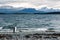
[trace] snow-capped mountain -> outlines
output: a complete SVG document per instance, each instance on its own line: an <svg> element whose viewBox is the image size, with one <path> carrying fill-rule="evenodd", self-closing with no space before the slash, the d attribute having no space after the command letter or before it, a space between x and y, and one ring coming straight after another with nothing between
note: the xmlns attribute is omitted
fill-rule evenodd
<svg viewBox="0 0 60 40"><path fill-rule="evenodd" d="M26 8L20 7L16 8L11 6L0 6L0 13L37 13L39 11L34 8Z"/></svg>
<svg viewBox="0 0 60 40"><path fill-rule="evenodd" d="M60 9L51 8L45 7L40 8L42 9L38 9L39 11L48 12L60 12Z"/></svg>
<svg viewBox="0 0 60 40"><path fill-rule="evenodd" d="M40 13L53 12L60 12L60 9L49 8L47 7L42 7L38 9L34 8L28 8L20 7L16 8L12 6L0 6L0 13Z"/></svg>
<svg viewBox="0 0 60 40"><path fill-rule="evenodd" d="M21 7L22 8L15 8L11 6L1 6L0 9L0 13L15 13L19 11L20 10L25 9Z"/></svg>
<svg viewBox="0 0 60 40"><path fill-rule="evenodd" d="M34 8L25 8L21 10L18 10L17 14L18 13L39 13L39 11Z"/></svg>

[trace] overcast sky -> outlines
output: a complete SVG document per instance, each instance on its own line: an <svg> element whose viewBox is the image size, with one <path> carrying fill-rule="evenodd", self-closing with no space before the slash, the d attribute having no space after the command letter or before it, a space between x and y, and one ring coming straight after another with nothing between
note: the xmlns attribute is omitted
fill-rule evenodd
<svg viewBox="0 0 60 40"><path fill-rule="evenodd" d="M25 2L28 3L26 2L36 5L40 5L38 6L42 5L46 5L50 7L55 7L60 8L60 0L0 0L0 2L1 4L5 3L3 4L10 2Z"/></svg>

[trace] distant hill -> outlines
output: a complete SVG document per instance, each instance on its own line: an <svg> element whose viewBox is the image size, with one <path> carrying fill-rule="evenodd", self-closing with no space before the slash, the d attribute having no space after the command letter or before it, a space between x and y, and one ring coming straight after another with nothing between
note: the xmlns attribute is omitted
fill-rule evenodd
<svg viewBox="0 0 60 40"><path fill-rule="evenodd" d="M46 13L49 14L60 14L60 12L48 12L50 13Z"/></svg>
<svg viewBox="0 0 60 40"><path fill-rule="evenodd" d="M25 13L22 12L20 13L10 13L13 14L60 14L60 12L54 12L42 13L38 12L40 13L28 13L30 12L27 13L23 12ZM1 14L9 14L7 13L0 13Z"/></svg>

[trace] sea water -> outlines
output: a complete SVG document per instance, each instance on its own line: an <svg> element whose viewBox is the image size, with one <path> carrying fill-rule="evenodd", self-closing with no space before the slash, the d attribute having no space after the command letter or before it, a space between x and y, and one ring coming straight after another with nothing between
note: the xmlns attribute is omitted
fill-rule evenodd
<svg viewBox="0 0 60 40"><path fill-rule="evenodd" d="M53 27L53 28L59 28L55 30L59 30L60 29L60 14L2 14L0 15L0 25L1 27L9 27L10 25L14 27L20 27L20 28L47 28L47 27L50 28L50 27ZM22 34L21 34L22 39L20 39L18 38L18 40L22 40L23 38L24 40L31 40L31 39L26 39L26 38L25 39L22 37ZM16 35L15 38L9 40L17 40ZM48 39L48 40L53 40L53 39ZM40 40L38 39L38 40ZM16 39L15 38L16 38ZM7 40L7 39L6 39ZM44 40L44 39L43 39ZM46 40L47 40L47 39ZM57 39L56 40L57 40Z"/></svg>
<svg viewBox="0 0 60 40"><path fill-rule="evenodd" d="M3 26L13 25L12 24L16 27L29 28L40 28L53 27L60 27L60 14L7 14L3 15L4 14L0 15L0 24L1 28Z"/></svg>

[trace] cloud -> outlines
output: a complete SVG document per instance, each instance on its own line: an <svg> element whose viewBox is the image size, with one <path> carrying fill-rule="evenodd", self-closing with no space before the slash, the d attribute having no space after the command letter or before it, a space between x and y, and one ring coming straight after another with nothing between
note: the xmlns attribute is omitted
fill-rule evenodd
<svg viewBox="0 0 60 40"><path fill-rule="evenodd" d="M2 4L8 3L6 4L15 2L24 3L22 2L26 3L30 3L36 6L47 5L49 7L55 7L59 8L60 6L60 0L3 0L5 1L0 0L0 3L4 3Z"/></svg>
<svg viewBox="0 0 60 40"><path fill-rule="evenodd" d="M46 0L49 1L60 1L60 0Z"/></svg>
<svg viewBox="0 0 60 40"><path fill-rule="evenodd" d="M42 4L46 1L42 0L3 0L5 1L0 0L0 3L4 3L13 2L27 2L37 5Z"/></svg>

